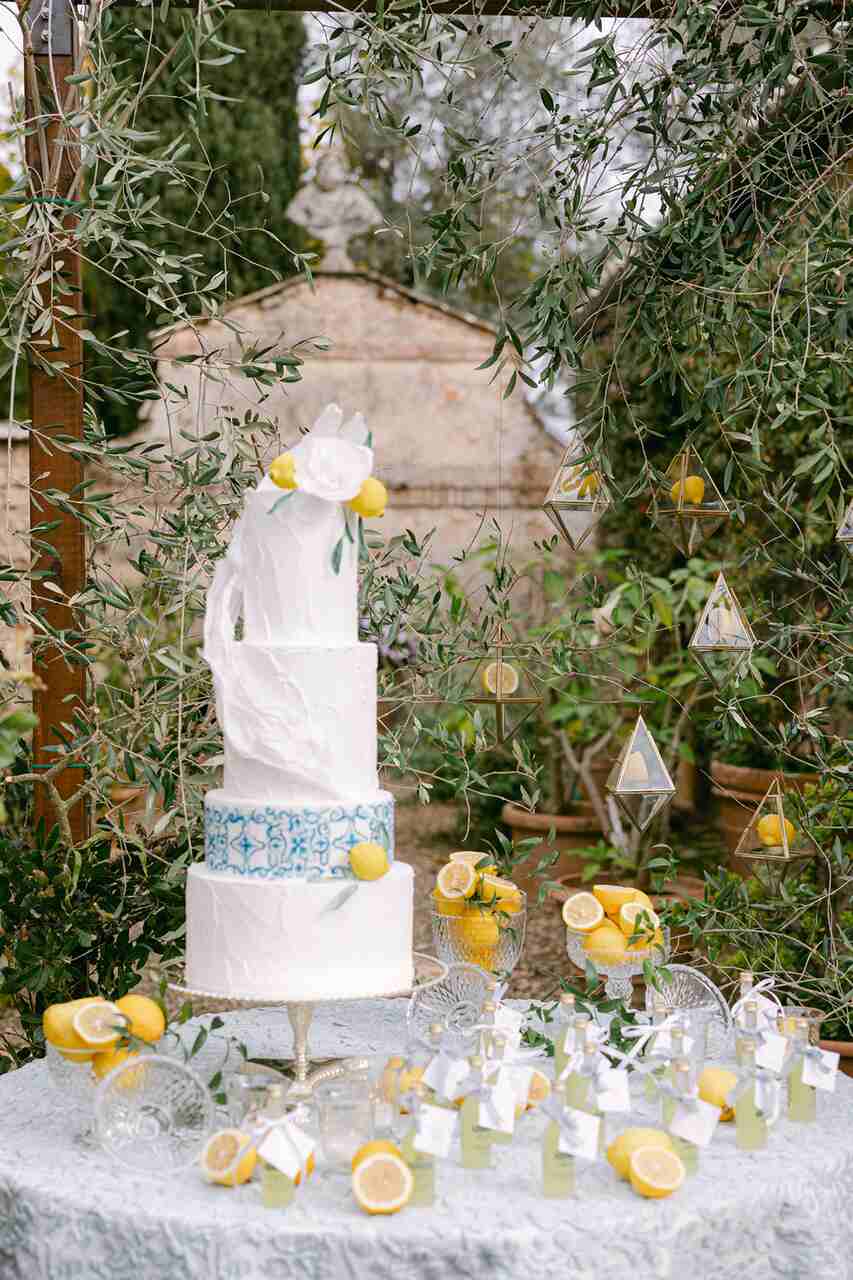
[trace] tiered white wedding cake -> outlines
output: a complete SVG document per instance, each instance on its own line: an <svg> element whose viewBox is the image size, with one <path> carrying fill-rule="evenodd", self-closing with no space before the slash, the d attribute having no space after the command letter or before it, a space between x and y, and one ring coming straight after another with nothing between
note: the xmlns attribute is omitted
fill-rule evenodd
<svg viewBox="0 0 853 1280"><path fill-rule="evenodd" d="M410 988L412 978L412 867L395 861L393 797L379 788L376 764L376 646L357 642L358 511L372 515L370 495L383 487L370 477L374 457L361 415L344 424L340 409L331 405L290 454L283 455L249 496L208 594L204 654L213 671L225 755L224 786L207 794L205 804L205 863L191 866L187 882L186 984L196 990L297 1001L385 994ZM385 847L389 869L374 880L357 880L350 864L350 849L365 841ZM243 639L235 640L235 626L242 617Z"/></svg>

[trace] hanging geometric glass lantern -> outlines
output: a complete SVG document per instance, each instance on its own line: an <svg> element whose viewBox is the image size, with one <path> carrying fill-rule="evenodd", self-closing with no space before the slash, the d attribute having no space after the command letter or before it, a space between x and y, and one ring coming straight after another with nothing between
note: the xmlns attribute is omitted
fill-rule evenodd
<svg viewBox="0 0 853 1280"><path fill-rule="evenodd" d="M590 536L594 528L611 501L606 485L601 474L590 461L577 463L578 445L574 443L568 447L543 503L543 508L559 532L568 542L573 551L579 551Z"/></svg>
<svg viewBox="0 0 853 1280"><path fill-rule="evenodd" d="M688 646L689 651L714 684L721 689L733 677L747 661L756 643L754 633L734 594L721 571L707 600Z"/></svg>
<svg viewBox="0 0 853 1280"><path fill-rule="evenodd" d="M838 528L836 536L836 540L845 547L848 553L853 557L853 498L849 504Z"/></svg>
<svg viewBox="0 0 853 1280"><path fill-rule="evenodd" d="M452 700L467 706L483 706L493 708L495 716L495 743L501 745L510 739L517 731L542 705L543 695L541 684L522 660L529 652L529 647L511 643L502 625L498 623L489 646L490 652L475 660L461 693Z"/></svg>
<svg viewBox="0 0 853 1280"><path fill-rule="evenodd" d="M636 723L607 778L606 786L633 825L641 832L645 831L660 811L669 803L676 789L655 743L644 722L642 715L638 715Z"/></svg>
<svg viewBox="0 0 853 1280"><path fill-rule="evenodd" d="M652 520L688 558L718 529L731 514L713 479L692 447L687 447L674 457L659 488L654 492L651 513Z"/></svg>
<svg viewBox="0 0 853 1280"><path fill-rule="evenodd" d="M733 855L735 864L740 860L745 861L768 889L775 891L791 868L796 867L818 853L812 840L802 829L797 809L791 797L787 796L777 775L742 835Z"/></svg>

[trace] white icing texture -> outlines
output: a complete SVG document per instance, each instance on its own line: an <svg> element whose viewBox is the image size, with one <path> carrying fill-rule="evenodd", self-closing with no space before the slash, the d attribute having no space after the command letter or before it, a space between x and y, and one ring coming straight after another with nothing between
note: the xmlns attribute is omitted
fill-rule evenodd
<svg viewBox="0 0 853 1280"><path fill-rule="evenodd" d="M187 880L187 929L186 982L191 988L218 994L299 1001L332 998L352 998L408 991L412 981L413 873L410 866L396 862L382 879L370 882L277 880L263 881L212 872L198 863L189 869Z"/></svg>
<svg viewBox="0 0 853 1280"><path fill-rule="evenodd" d="M223 729L225 758L224 789L233 796L281 806L341 804L376 801L379 791L376 764L376 648L370 643L330 649L258 645L243 641L227 646L214 670L218 718Z"/></svg>

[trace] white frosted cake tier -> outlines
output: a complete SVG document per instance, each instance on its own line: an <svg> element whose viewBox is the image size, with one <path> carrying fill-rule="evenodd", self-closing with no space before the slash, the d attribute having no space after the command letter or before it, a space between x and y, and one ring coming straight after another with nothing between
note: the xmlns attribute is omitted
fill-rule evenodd
<svg viewBox="0 0 853 1280"><path fill-rule="evenodd" d="M232 548L242 566L244 638L253 643L347 645L357 641L357 547L346 539L343 507L338 503L326 502L299 492L284 493L266 477L255 492L248 494ZM340 538L346 540L337 574L332 563L332 550Z"/></svg>
<svg viewBox="0 0 853 1280"><path fill-rule="evenodd" d="M218 718L223 729L225 762L223 788L229 795L276 806L324 806L377 801L380 797L376 765L377 749L376 708L377 652L374 644L358 643L339 648L262 645L242 641L229 647L226 669L215 674Z"/></svg>
<svg viewBox="0 0 853 1280"><path fill-rule="evenodd" d="M383 845L392 861L394 856L394 803L391 793L380 791L377 799L356 804L319 807L256 804L219 789L210 791L205 795L205 864L212 871L263 879L320 877L353 878L349 858L350 850L355 843L369 841Z"/></svg>
<svg viewBox="0 0 853 1280"><path fill-rule="evenodd" d="M290 1001L365 997L407 991L412 985L413 871L407 864L395 863L383 878L370 882L258 880L213 872L199 863L189 868L187 880L186 986L195 990L231 996Z"/></svg>

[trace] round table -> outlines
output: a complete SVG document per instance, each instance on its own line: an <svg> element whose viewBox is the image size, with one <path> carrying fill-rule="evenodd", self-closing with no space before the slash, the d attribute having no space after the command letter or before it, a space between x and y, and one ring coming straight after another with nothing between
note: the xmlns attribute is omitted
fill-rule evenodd
<svg viewBox="0 0 853 1280"><path fill-rule="evenodd" d="M780 1120L764 1153L739 1154L732 1125L720 1126L710 1151L703 1153L699 1172L669 1201L645 1201L616 1179L607 1163L578 1164L576 1198L549 1202L540 1197L542 1117L526 1115L513 1146L495 1148L495 1169L482 1173L464 1172L453 1159L438 1166L436 1205L384 1219L364 1216L351 1200L348 1179L318 1170L284 1212L263 1209L258 1183L233 1190L208 1186L195 1171L159 1179L126 1172L70 1134L64 1098L52 1083L42 1062L0 1077L0 1276L5 1280L315 1280L553 1280L560 1275L601 1280L689 1277L693 1280L822 1280L850 1275L853 1239L853 1081L839 1077L835 1094L819 1096L819 1123L802 1128ZM312 1037L316 1055L390 1053L404 1044L405 1000L380 1000L318 1008ZM228 1032L242 1040L254 1057L283 1056L291 1040L286 1011L269 1009L225 1015Z"/></svg>

